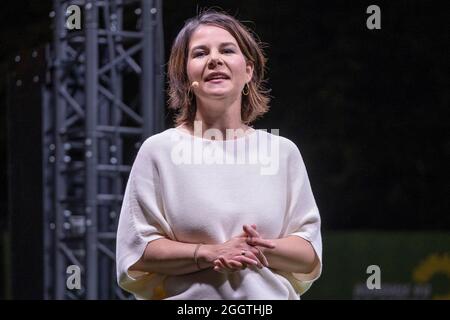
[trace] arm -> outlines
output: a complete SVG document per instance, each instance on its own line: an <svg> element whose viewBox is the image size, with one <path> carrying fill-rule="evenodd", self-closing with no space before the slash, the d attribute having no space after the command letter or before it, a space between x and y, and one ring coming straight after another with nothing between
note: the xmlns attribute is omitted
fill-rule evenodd
<svg viewBox="0 0 450 320"><path fill-rule="evenodd" d="M298 236L290 236L283 238L270 240L275 244L275 249L262 248L260 249L267 259L269 263L270 268L276 269L287 272L300 273L304 273L306 274L312 272L319 261L317 256L310 242Z"/></svg>
<svg viewBox="0 0 450 320"><path fill-rule="evenodd" d="M262 267L261 263L257 257L249 251L253 248L247 242L247 237L237 236L222 244L205 244L200 246L197 253L199 267L194 260L194 252L197 244L178 242L166 238L162 238L152 241L148 244L141 257L129 270L133 270L147 272L153 272L162 274L177 275L187 274L201 270L213 267L216 259L220 258L229 261L231 267L237 268L241 268L243 263ZM255 239L257 245L262 247L273 248L273 244L269 241L264 239ZM240 254L243 249L248 250L250 256L240 257ZM230 261L237 256L240 261Z"/></svg>
<svg viewBox="0 0 450 320"><path fill-rule="evenodd" d="M298 236L289 236L284 238L268 240L275 244L275 248L260 248L261 252L266 258L271 268L287 272L300 273L309 273L313 271L319 260L310 242ZM260 234L256 230L256 225L249 226L244 224L244 231L249 237L247 241L250 245L257 245L255 241L261 238Z"/></svg>
<svg viewBox="0 0 450 320"><path fill-rule="evenodd" d="M274 244L274 247L260 247L259 243L264 240L256 230L256 225L250 225L252 226L246 225L242 226L247 237L247 243L253 247L257 247L261 254L262 259L268 262L268 266L273 269L276 269L281 271L297 273L311 273L319 262L319 260L310 242L298 236L289 236L284 238L267 240L269 242ZM223 269L234 270L231 268L227 268L223 262L214 261L215 265L220 269L225 270Z"/></svg>
<svg viewBox="0 0 450 320"><path fill-rule="evenodd" d="M153 241L148 244L142 256L130 269L139 271L161 273L159 274L180 275L200 271L194 260L194 252L197 244L178 242L166 238L162 238ZM202 269L212 267L213 256L212 255L213 250L205 250L201 247L212 245L201 245L198 251L198 261Z"/></svg>

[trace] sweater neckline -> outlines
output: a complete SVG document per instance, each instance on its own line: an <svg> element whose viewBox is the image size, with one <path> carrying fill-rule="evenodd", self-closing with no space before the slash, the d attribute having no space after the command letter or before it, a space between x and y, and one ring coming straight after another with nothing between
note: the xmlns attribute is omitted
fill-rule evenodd
<svg viewBox="0 0 450 320"><path fill-rule="evenodd" d="M257 129L251 128L250 132L242 136L237 138L231 139L216 140L208 139L194 135L182 129L181 130L179 125L178 127L172 128L174 130L180 134L189 137L202 141L206 142L217 143L224 143L222 142L228 143L232 143L238 141L243 140L257 133Z"/></svg>

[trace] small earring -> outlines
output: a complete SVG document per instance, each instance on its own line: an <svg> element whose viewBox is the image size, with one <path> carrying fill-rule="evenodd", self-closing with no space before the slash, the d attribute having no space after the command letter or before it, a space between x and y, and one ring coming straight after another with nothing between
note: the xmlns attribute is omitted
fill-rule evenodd
<svg viewBox="0 0 450 320"><path fill-rule="evenodd" d="M243 95L247 96L249 93L249 88L248 83L246 83L242 92ZM247 88L247 91L244 90Z"/></svg>

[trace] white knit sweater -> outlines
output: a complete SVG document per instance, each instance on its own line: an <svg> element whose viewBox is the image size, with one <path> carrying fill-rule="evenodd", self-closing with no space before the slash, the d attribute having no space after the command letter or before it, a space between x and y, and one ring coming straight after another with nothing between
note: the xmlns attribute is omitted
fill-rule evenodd
<svg viewBox="0 0 450 320"><path fill-rule="evenodd" d="M119 221L117 236L117 275L119 286L141 299L298 299L321 274L322 266L322 245L320 229L320 215L310 185L305 166L298 148L293 142L283 137L261 130L255 130L242 137L232 140L212 140L193 136L177 127L166 130L147 139L141 147L133 165L126 189ZM135 272L128 270L142 255L148 242L164 237L177 241L191 243L222 243L241 233L243 224L256 224L259 232L263 238L272 239L295 235L310 241L321 263L311 274L293 274L267 268L260 269L252 267L237 272L224 274L208 269L188 274L175 276Z"/></svg>

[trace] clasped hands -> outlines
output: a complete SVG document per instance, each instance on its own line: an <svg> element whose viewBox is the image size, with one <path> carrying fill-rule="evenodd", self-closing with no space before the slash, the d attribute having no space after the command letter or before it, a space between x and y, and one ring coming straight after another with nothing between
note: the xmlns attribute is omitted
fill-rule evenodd
<svg viewBox="0 0 450 320"><path fill-rule="evenodd" d="M221 245L218 250L218 255L214 262L214 271L224 273L229 272L233 272L244 269L248 266L256 266L259 268L268 267L269 265L264 253L258 247L271 249L275 248L275 244L272 241L261 238L260 234L256 231L256 225L252 224L251 226L245 224L243 227L244 232Z"/></svg>

